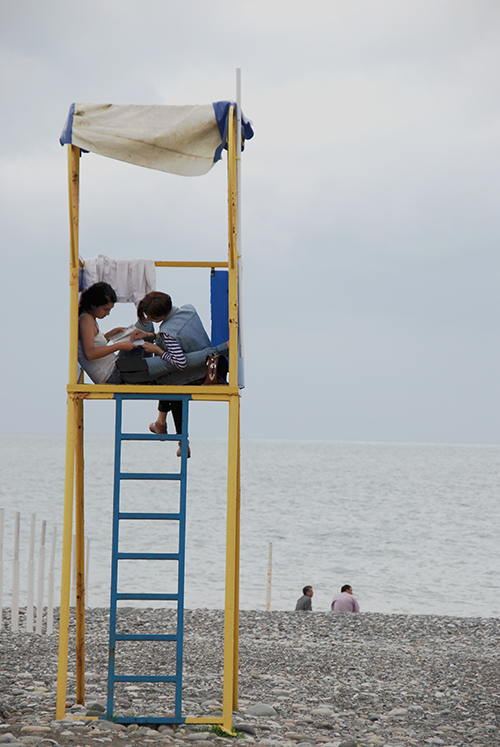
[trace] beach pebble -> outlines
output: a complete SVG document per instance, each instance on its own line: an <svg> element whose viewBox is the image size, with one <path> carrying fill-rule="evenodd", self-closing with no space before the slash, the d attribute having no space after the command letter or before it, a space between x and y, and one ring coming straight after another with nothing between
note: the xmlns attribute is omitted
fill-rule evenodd
<svg viewBox="0 0 500 747"><path fill-rule="evenodd" d="M233 725L234 730L246 733L255 736L256 732L253 726L250 724L239 722L234 722Z"/></svg>
<svg viewBox="0 0 500 747"><path fill-rule="evenodd" d="M27 732L36 734L43 733L50 733L52 730L50 726L34 725L24 726L21 729L21 733L25 733Z"/></svg>
<svg viewBox="0 0 500 747"><path fill-rule="evenodd" d="M96 729L103 731L125 731L126 729L125 725L109 721L103 719L96 722Z"/></svg>
<svg viewBox="0 0 500 747"><path fill-rule="evenodd" d="M250 706L246 709L246 713L256 716L277 716L277 712L273 706L260 702Z"/></svg>
<svg viewBox="0 0 500 747"><path fill-rule="evenodd" d="M289 732L285 733L285 738L289 740L300 742L305 741L310 741L311 739L311 735L309 734L305 734L298 732Z"/></svg>
<svg viewBox="0 0 500 747"><path fill-rule="evenodd" d="M406 708L394 708L386 715L390 717L401 716L402 716L406 715L408 711Z"/></svg>
<svg viewBox="0 0 500 747"><path fill-rule="evenodd" d="M292 612L241 611L239 651L240 711L233 715L233 727L245 733L245 743L267 747L308 747L338 747L346 743L369 747L398 747L442 746L499 747L500 681L498 666L500 620L363 613L359 615L316 613L300 616ZM204 747L236 747L239 742L199 730L202 726L196 723L176 728L163 723L158 730L143 726L126 727L104 719L86 722L85 713L105 715L108 610L86 609L86 656L88 669L94 673L87 689L87 708L75 703L74 672L69 675L67 709L74 717L53 722L58 648L57 636L14 635L7 625L1 636L2 660L9 662L9 670L0 670L0 719L0 739L9 747L58 747L53 735L63 747L98 747L99 742L117 747L148 747L160 743L184 747L202 740ZM216 610L185 610L183 713L211 717L221 709L224 613ZM169 715L173 706L169 686L140 682L131 687L117 683L114 715ZM119 612L123 632L133 632L139 626L151 633L162 633L172 628L175 613L169 610L124 608ZM152 673L140 642L131 642L126 661L127 670L140 675ZM163 672L176 664L164 645L158 645L155 652ZM74 646L74 617L72 612L69 642ZM46 687L48 692L35 692L32 688Z"/></svg>

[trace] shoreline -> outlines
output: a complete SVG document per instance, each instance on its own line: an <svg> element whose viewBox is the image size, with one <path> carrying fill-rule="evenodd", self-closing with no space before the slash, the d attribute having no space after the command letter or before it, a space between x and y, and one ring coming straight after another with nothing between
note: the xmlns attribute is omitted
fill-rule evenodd
<svg viewBox="0 0 500 747"><path fill-rule="evenodd" d="M291 747L299 742L336 747L350 739L364 746L500 744L500 621L496 618L463 618L429 615L387 615L380 613L272 612L240 611L239 709L233 721L246 728L246 741L265 747ZM30 729L43 726L52 745L95 745L104 724L54 722L58 635L14 634L4 628L0 635L1 670L0 675L0 735L12 734L12 745ZM199 716L217 709L222 699L223 610L185 610L183 701L185 715ZM105 703L107 667L107 609L90 607L86 612L86 674L87 704ZM168 711L169 696L163 687L140 685L117 690L114 709L150 715ZM122 631L167 632L174 622L174 612L151 608L122 608L118 617ZM168 667L172 657L165 644L151 660L143 642L127 642L127 650L116 654L136 673L152 674L151 666ZM105 740L125 746L150 740L154 736L139 729L108 731ZM192 742L192 730L185 726L176 736L168 729L154 738L181 747ZM87 709L74 705L74 659L69 659L68 712L85 716ZM273 709L269 716L257 716L252 711L259 702ZM206 746L231 741L207 734ZM70 648L74 648L74 613L70 623Z"/></svg>

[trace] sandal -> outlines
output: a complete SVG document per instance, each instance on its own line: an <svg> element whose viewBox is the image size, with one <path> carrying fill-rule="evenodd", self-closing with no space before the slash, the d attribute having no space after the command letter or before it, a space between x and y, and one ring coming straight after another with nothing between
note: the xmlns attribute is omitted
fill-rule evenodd
<svg viewBox="0 0 500 747"><path fill-rule="evenodd" d="M182 443L180 440L178 443L179 447L176 453L177 458L182 456ZM187 445L187 458L191 458L191 452L189 440L188 438Z"/></svg>
<svg viewBox="0 0 500 747"><path fill-rule="evenodd" d="M166 425L163 425L156 422L154 422L149 424L149 428L150 432L159 435L167 434L167 429Z"/></svg>

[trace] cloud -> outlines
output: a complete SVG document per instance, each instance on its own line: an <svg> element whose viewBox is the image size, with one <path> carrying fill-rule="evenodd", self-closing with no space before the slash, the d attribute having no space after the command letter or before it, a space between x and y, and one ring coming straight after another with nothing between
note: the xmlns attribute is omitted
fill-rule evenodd
<svg viewBox="0 0 500 747"><path fill-rule="evenodd" d="M67 267L68 237L66 154L57 141L71 102L158 103L200 103L235 97L235 67L242 67L244 111L254 122L256 132L242 159L242 230L247 388L244 393L243 432L248 436L407 440L498 441L498 356L496 352L498 248L497 196L499 107L497 98L499 8L498 3L442 0L359 2L272 2L128 0L71 4L58 0L2 5L0 94L4 111L0 160L0 219L2 223L2 317L32 329L27 358L3 393L4 430L64 430L67 341ZM223 258L227 248L225 162L200 179L177 178L87 154L81 161L81 255ZM208 322L208 280L201 272L189 277L183 272L159 276L178 302L195 302ZM26 394L35 379L43 392L33 419ZM214 433L212 416L193 421L203 435ZM112 324L127 320L133 309L115 309ZM103 429L105 420L92 415L90 428Z"/></svg>

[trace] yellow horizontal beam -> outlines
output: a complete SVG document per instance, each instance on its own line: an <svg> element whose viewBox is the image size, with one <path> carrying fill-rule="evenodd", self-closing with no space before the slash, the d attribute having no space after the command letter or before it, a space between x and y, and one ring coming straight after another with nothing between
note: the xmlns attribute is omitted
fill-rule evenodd
<svg viewBox="0 0 500 747"><path fill-rule="evenodd" d="M186 717L185 723L198 724L223 724L223 717L212 717L214 718L206 717L208 718L200 717Z"/></svg>
<svg viewBox="0 0 500 747"><path fill-rule="evenodd" d="M162 386L130 385L108 385L79 384L67 386L68 395L73 399L100 400L113 400L116 394L151 394L160 399L170 394L190 394L194 401L222 401L226 402L236 396L240 396L240 388L220 385L208 386Z"/></svg>
<svg viewBox="0 0 500 747"><path fill-rule="evenodd" d="M155 267L174 267L199 268L203 268L228 267L228 261L155 261Z"/></svg>

